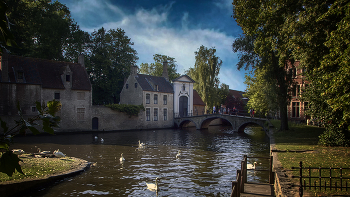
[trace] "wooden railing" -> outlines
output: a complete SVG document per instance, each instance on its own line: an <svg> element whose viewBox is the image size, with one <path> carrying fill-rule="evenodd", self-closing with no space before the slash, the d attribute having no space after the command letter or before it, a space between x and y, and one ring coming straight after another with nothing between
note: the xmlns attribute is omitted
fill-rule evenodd
<svg viewBox="0 0 350 197"><path fill-rule="evenodd" d="M299 197L303 196L303 190L307 189L311 190L312 189L321 191L323 188L326 192L327 188L330 190L334 189L342 191L346 191L350 190L350 185L347 184L350 179L350 177L343 177L343 175L350 175L350 168L334 168L330 167L326 168L322 167L304 167L301 160L298 167L292 167L292 169L299 169L299 176L292 176L292 178L299 178L299 185L294 185L299 187ZM308 171L305 173L303 172Z"/></svg>
<svg viewBox="0 0 350 197"><path fill-rule="evenodd" d="M273 157L272 156L268 157L249 157L246 155L244 155L244 158L242 162L241 160L241 170L237 170L237 172L236 181L232 181L232 186L231 197L239 197L242 192L243 194L244 190L244 183L247 183L247 170L264 171L269 171L269 184L273 184L274 182L274 174L272 170L273 161ZM247 159L250 158L254 158L265 159L269 160L269 168L268 170L264 169L247 169Z"/></svg>

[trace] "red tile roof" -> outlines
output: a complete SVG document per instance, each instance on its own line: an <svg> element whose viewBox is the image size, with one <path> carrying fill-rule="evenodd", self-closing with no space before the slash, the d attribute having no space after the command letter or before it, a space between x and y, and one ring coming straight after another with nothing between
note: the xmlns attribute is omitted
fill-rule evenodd
<svg viewBox="0 0 350 197"><path fill-rule="evenodd" d="M204 106L207 105L203 102L198 93L196 90L193 90L193 105L200 105Z"/></svg>

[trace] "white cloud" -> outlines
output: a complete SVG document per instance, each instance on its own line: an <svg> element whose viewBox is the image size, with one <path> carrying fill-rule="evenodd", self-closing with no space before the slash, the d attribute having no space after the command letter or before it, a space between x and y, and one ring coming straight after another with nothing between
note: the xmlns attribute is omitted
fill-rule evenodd
<svg viewBox="0 0 350 197"><path fill-rule="evenodd" d="M138 53L139 59L138 64L145 63L149 63L153 62L153 55L157 53L169 56L174 57L178 65L178 72L184 75L184 71L194 66L195 60L194 52L202 45L209 48L214 47L217 49L217 56L224 60L219 77L221 82L230 85L230 89L244 90L245 86L243 83L244 79L242 72L238 72L235 66L238 57L232 51L232 44L234 37L227 35L223 32L213 29L209 29L193 28L188 20L190 13L187 12L183 13L179 27L172 27L169 23L168 18L173 2L167 5L158 7L148 10L141 8L137 9L132 13L126 14L118 7L105 3L95 6L93 12L97 13L111 13L116 10L115 13L118 17L112 15L107 17L110 19L101 22L98 26L92 28L88 28L82 24L79 24L82 30L91 32L100 28L111 29L121 28L125 30L126 34L134 44L134 48ZM90 12L92 12L91 8L89 6L81 8L71 10L75 16L86 12L85 8ZM78 3L85 3L90 2L90 5L96 4L96 0L92 1L83 0ZM111 20L111 18L115 17L115 20Z"/></svg>

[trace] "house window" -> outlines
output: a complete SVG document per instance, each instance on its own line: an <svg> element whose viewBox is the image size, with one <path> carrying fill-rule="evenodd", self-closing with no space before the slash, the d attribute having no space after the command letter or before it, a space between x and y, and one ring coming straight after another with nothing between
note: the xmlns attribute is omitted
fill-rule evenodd
<svg viewBox="0 0 350 197"><path fill-rule="evenodd" d="M135 83L135 88L137 88L137 83Z"/></svg>
<svg viewBox="0 0 350 197"><path fill-rule="evenodd" d="M159 85L155 85L155 91L159 91L158 86Z"/></svg>
<svg viewBox="0 0 350 197"><path fill-rule="evenodd" d="M77 120L79 121L83 121L84 120L85 108L77 108Z"/></svg>
<svg viewBox="0 0 350 197"><path fill-rule="evenodd" d="M66 75L66 82L70 82L70 75Z"/></svg>
<svg viewBox="0 0 350 197"><path fill-rule="evenodd" d="M77 92L77 100L85 100L85 92Z"/></svg>
<svg viewBox="0 0 350 197"><path fill-rule="evenodd" d="M300 85L297 85L296 88L296 95L297 97L300 93Z"/></svg>
<svg viewBox="0 0 350 197"><path fill-rule="evenodd" d="M301 117L300 116L299 111L300 109L300 105L299 107L300 103L298 102L292 102L292 117L295 118Z"/></svg>
<svg viewBox="0 0 350 197"><path fill-rule="evenodd" d="M146 121L150 121L150 108L146 108Z"/></svg>
<svg viewBox="0 0 350 197"><path fill-rule="evenodd" d="M154 96L154 104L158 104L158 95L156 93Z"/></svg>
<svg viewBox="0 0 350 197"><path fill-rule="evenodd" d="M163 104L166 105L167 105L167 95L163 95Z"/></svg>
<svg viewBox="0 0 350 197"><path fill-rule="evenodd" d="M156 108L154 108L154 121L158 121L158 109Z"/></svg>
<svg viewBox="0 0 350 197"><path fill-rule="evenodd" d="M292 92L292 96L295 97L298 95L298 90L297 85L293 85ZM300 89L299 90L300 92Z"/></svg>
<svg viewBox="0 0 350 197"><path fill-rule="evenodd" d="M33 105L31 109L32 111L33 112L37 112L37 108L34 106Z"/></svg>
<svg viewBox="0 0 350 197"><path fill-rule="evenodd" d="M60 93L54 93L54 99L59 100L60 98Z"/></svg>
<svg viewBox="0 0 350 197"><path fill-rule="evenodd" d="M292 77L295 78L297 77L297 73L296 68L293 68L292 71Z"/></svg>
<svg viewBox="0 0 350 197"><path fill-rule="evenodd" d="M126 84L126 89L128 89L128 84Z"/></svg>
<svg viewBox="0 0 350 197"><path fill-rule="evenodd" d="M146 104L150 104L150 94L146 94Z"/></svg>
<svg viewBox="0 0 350 197"><path fill-rule="evenodd" d="M19 71L17 72L18 76L18 79L24 79L24 75L23 71Z"/></svg>
<svg viewBox="0 0 350 197"><path fill-rule="evenodd" d="M167 121L167 109L165 109L167 108L163 109L164 119L164 121Z"/></svg>

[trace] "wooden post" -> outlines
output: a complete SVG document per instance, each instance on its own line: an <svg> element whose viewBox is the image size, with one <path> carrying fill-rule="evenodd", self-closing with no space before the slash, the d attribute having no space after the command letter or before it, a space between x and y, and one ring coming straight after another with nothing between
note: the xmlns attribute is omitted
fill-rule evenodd
<svg viewBox="0 0 350 197"><path fill-rule="evenodd" d="M247 155L244 155L244 159L242 163L242 169L244 177L244 183L247 183Z"/></svg>
<svg viewBox="0 0 350 197"><path fill-rule="evenodd" d="M270 156L270 160L269 173L269 184L274 184L274 174L272 170L273 162L273 156Z"/></svg>
<svg viewBox="0 0 350 197"><path fill-rule="evenodd" d="M304 196L303 195L303 190L302 175L302 161L300 161L299 168L300 168L299 172L300 180L300 184L299 193L300 197Z"/></svg>

